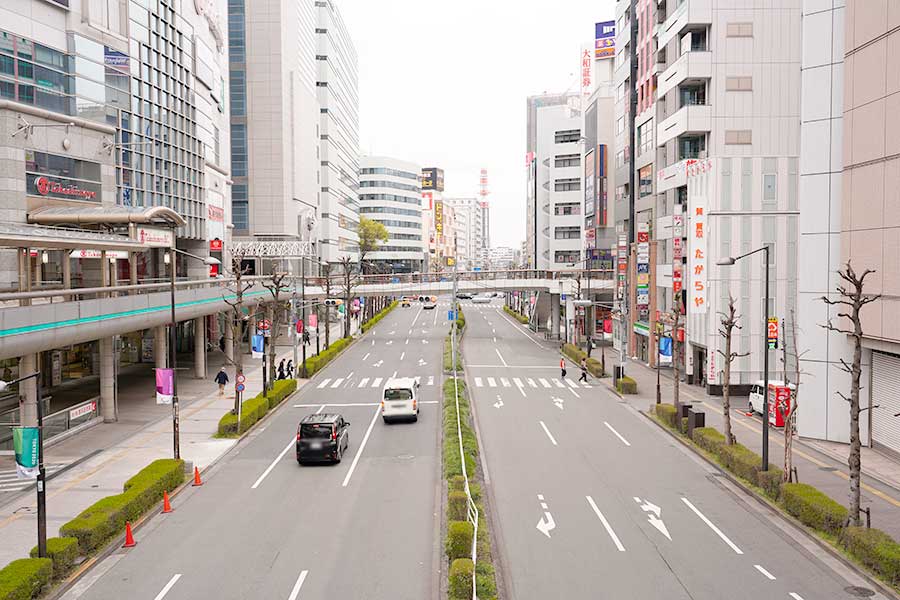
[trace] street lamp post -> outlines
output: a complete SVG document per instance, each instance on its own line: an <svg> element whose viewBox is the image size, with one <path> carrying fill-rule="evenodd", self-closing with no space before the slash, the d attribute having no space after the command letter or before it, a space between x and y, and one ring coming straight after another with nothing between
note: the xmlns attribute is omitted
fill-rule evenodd
<svg viewBox="0 0 900 600"><path fill-rule="evenodd" d="M769 357L768 342L766 334L768 326L768 317L770 297L770 249L768 244L762 247L737 257L730 257L716 261L718 266L732 266L737 261L759 252L763 252L765 265L765 287L763 317L763 381L764 385L762 441L762 460L761 471L767 471L769 463L768 457L769 451L768 443L769 415L769 396L768 392L769 372Z"/></svg>
<svg viewBox="0 0 900 600"><path fill-rule="evenodd" d="M30 379L35 378L37 406L38 464L38 473L36 481L37 497L37 511L38 557L47 558L46 493L46 488L45 484L46 478L43 447L44 443L43 432L43 407L40 377L40 371L33 373L9 382L0 380L0 392L5 391L11 386Z"/></svg>

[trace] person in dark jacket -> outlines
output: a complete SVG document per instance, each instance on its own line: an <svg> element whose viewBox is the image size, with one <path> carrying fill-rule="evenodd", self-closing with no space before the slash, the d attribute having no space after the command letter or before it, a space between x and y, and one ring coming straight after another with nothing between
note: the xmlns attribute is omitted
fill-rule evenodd
<svg viewBox="0 0 900 600"><path fill-rule="evenodd" d="M293 378L294 371L294 367L292 359L291 359L287 361L286 373L288 378Z"/></svg>
<svg viewBox="0 0 900 600"><path fill-rule="evenodd" d="M281 380L285 379L285 359L282 359L279 364L278 366L277 373L277 380Z"/></svg>
<svg viewBox="0 0 900 600"><path fill-rule="evenodd" d="M579 382L584 381L582 382L587 382L587 374L588 372L587 367L586 358L582 358L580 362L581 370L581 374L579 378Z"/></svg>
<svg viewBox="0 0 900 600"><path fill-rule="evenodd" d="M225 386L228 382L229 378L226 371L226 367L222 366L219 372L215 376L214 380L219 386L219 396L224 396Z"/></svg>

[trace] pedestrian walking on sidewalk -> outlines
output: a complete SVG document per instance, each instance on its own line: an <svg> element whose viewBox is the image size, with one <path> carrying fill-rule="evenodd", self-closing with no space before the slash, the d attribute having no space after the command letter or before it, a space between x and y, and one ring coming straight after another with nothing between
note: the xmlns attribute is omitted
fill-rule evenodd
<svg viewBox="0 0 900 600"><path fill-rule="evenodd" d="M308 346L310 343L310 336L309 332L304 330L302 337L303 344Z"/></svg>
<svg viewBox="0 0 900 600"><path fill-rule="evenodd" d="M294 374L294 367L292 359L291 359L289 361L288 359L286 370L288 379L289 378L293 378Z"/></svg>
<svg viewBox="0 0 900 600"><path fill-rule="evenodd" d="M581 370L581 374L579 378L579 382L587 382L587 372L588 374L587 367L586 358L582 358L580 362Z"/></svg>
<svg viewBox="0 0 900 600"><path fill-rule="evenodd" d="M225 386L228 382L229 378L226 371L226 367L222 366L219 372L215 376L214 380L219 386L219 396L224 396L225 390Z"/></svg>
<svg viewBox="0 0 900 600"><path fill-rule="evenodd" d="M561 358L560 360L561 378L565 378L566 377L566 373L565 362L564 358Z"/></svg>
<svg viewBox="0 0 900 600"><path fill-rule="evenodd" d="M285 379L285 359L282 359L279 364L278 366L277 373L277 380L281 380Z"/></svg>

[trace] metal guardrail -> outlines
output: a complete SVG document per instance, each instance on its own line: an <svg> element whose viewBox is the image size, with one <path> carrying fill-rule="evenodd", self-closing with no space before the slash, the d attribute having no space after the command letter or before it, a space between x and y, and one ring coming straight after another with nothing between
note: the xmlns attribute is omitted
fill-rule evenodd
<svg viewBox="0 0 900 600"><path fill-rule="evenodd" d="M90 421L99 415L99 406L97 400L89 400L44 417L43 422L45 442L74 428ZM0 414L0 450L12 450L12 427L19 426L20 421L19 408Z"/></svg>

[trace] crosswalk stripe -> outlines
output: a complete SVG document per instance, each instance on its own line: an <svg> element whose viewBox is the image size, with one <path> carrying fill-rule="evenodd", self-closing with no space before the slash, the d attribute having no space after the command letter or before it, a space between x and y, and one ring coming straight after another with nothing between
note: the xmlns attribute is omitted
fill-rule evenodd
<svg viewBox="0 0 900 600"><path fill-rule="evenodd" d="M496 382L494 378L490 377L488 377L487 380L489 387L496 387Z"/></svg>
<svg viewBox="0 0 900 600"><path fill-rule="evenodd" d="M559 388L563 388L566 386L561 381L557 379L553 379L554 384Z"/></svg>
<svg viewBox="0 0 900 600"><path fill-rule="evenodd" d="M344 381L344 378L337 378L331 386L331 388L335 388L339 387L342 382Z"/></svg>
<svg viewBox="0 0 900 600"><path fill-rule="evenodd" d="M369 378L363 378L360 382L358 386L359 388L366 387L369 381Z"/></svg>
<svg viewBox="0 0 900 600"><path fill-rule="evenodd" d="M325 378L317 387L319 388L323 388L327 386L331 380L330 378Z"/></svg>
<svg viewBox="0 0 900 600"><path fill-rule="evenodd" d="M508 379L506 378L500 378L503 387L510 387L510 383Z"/></svg>
<svg viewBox="0 0 900 600"><path fill-rule="evenodd" d="M474 380L477 388L478 387L482 387L483 385L482 379L479 377L475 377Z"/></svg>
<svg viewBox="0 0 900 600"><path fill-rule="evenodd" d="M519 387L523 387L523 382L518 378L513 378L513 381L515 385Z"/></svg>
<svg viewBox="0 0 900 600"><path fill-rule="evenodd" d="M372 388L380 386L381 382L382 382L382 378L378 377L380 378L377 378L373 379L371 386Z"/></svg>
<svg viewBox="0 0 900 600"><path fill-rule="evenodd" d="M548 388L552 387L551 386L549 382L545 379L543 378L539 378L539 381L543 387Z"/></svg>
<svg viewBox="0 0 900 600"><path fill-rule="evenodd" d="M592 386L587 382L582 382L581 385L586 388L590 388Z"/></svg>
<svg viewBox="0 0 900 600"><path fill-rule="evenodd" d="M565 380L567 384L571 387L576 388L578 387L578 384L571 380Z"/></svg>
<svg viewBox="0 0 900 600"><path fill-rule="evenodd" d="M537 387L535 382L533 379L529 378L527 378L527 381L530 387L534 388Z"/></svg>

